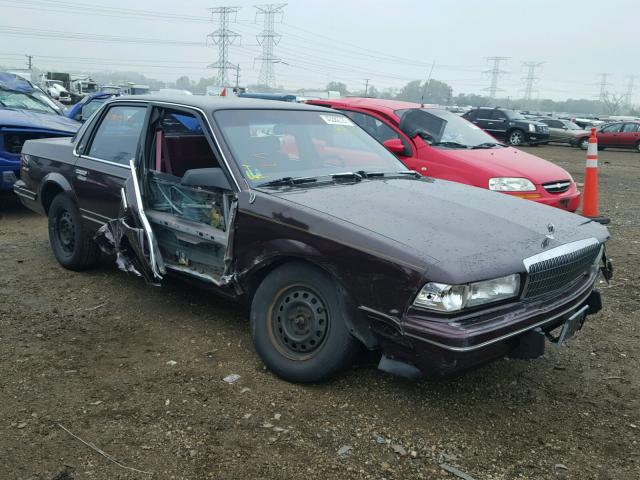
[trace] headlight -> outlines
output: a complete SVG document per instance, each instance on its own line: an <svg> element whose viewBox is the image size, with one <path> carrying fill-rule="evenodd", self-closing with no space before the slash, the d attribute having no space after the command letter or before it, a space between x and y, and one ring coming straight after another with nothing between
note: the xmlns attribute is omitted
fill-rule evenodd
<svg viewBox="0 0 640 480"><path fill-rule="evenodd" d="M414 305L441 312L451 312L461 310L466 307L471 307L486 304L513 297L518 294L520 286L520 277L517 273L500 278L463 285L450 285L438 283L428 283L423 287L414 300Z"/></svg>
<svg viewBox="0 0 640 480"><path fill-rule="evenodd" d="M529 132L535 132L536 130L536 128L534 124L530 124L528 126L529 128Z"/></svg>
<svg viewBox="0 0 640 480"><path fill-rule="evenodd" d="M499 177L489 179L489 190L498 191L535 191L536 189L535 185L529 180L525 178Z"/></svg>

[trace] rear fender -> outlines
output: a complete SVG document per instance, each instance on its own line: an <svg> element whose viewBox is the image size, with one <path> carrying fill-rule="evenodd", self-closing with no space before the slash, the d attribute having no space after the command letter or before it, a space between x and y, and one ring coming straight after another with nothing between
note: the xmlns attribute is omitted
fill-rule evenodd
<svg viewBox="0 0 640 480"><path fill-rule="evenodd" d="M48 212L48 208L55 195L56 194L51 192L57 192L61 191L71 198L77 205L77 197L69 181L61 174L57 172L51 172L44 176L41 182L38 194L42 208L46 212Z"/></svg>

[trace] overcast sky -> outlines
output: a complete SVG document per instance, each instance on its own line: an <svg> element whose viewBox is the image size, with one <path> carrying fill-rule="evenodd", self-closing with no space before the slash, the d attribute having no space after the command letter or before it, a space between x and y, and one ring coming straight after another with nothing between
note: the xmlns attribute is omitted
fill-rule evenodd
<svg viewBox="0 0 640 480"><path fill-rule="evenodd" d="M598 73L609 73L607 90L616 93L625 93L630 75L640 74L638 62L637 0L534 0L439 0L290 0L276 29L283 36L274 53L285 63L276 65L276 83L287 88L321 87L331 80L343 81L352 89L362 88L366 77L376 88L400 87L410 80L426 77L434 60L433 78L448 82L456 93L481 93L490 83L486 70L491 68L486 56L510 57L501 66L506 72L499 77L499 96L522 97L526 72L522 62L545 62L536 72L535 96L542 98L595 98L600 90ZM256 21L254 3L241 0L222 3L201 0L0 0L0 64L24 66L23 54L34 54L34 64L41 68L68 71L132 70L169 82L184 74L195 80L216 74L205 66L217 60L217 48L204 46L207 34L219 27L211 22L208 7L242 6L230 28L243 36L230 49L230 62L240 63L240 84L256 83L261 65L252 59L261 53L255 37L263 27ZM107 41L88 41L85 34L116 37ZM640 78L636 79L635 102L640 98ZM60 35L72 35L75 39L63 39Z"/></svg>

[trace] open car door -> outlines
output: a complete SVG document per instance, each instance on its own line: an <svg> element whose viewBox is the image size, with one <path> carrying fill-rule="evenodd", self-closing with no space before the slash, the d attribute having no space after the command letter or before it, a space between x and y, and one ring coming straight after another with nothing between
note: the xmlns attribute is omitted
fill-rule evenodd
<svg viewBox="0 0 640 480"><path fill-rule="evenodd" d="M147 283L158 285L162 280L166 270L155 236L145 212L142 197L139 177L133 158L130 162L131 174L121 191L121 205L118 218L110 221L97 231L96 240L103 251L116 256L116 263L121 270L144 277Z"/></svg>

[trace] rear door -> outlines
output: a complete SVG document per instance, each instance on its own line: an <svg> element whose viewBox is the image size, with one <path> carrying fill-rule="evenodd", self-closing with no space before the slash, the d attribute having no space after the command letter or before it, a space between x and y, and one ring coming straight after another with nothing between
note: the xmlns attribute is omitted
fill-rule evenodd
<svg viewBox="0 0 640 480"><path fill-rule="evenodd" d="M145 103L116 103L109 106L100 116L79 142L77 149L78 159L75 166L73 185L77 194L80 211L83 218L97 227L117 217L121 200L120 191L130 174L130 160L136 159L148 109Z"/></svg>
<svg viewBox="0 0 640 480"><path fill-rule="evenodd" d="M615 123L606 125L602 128L598 134L598 144L601 146L613 147L620 146L621 141L620 134L623 124L621 123Z"/></svg>
<svg viewBox="0 0 640 480"><path fill-rule="evenodd" d="M640 130L639 132L640 124L638 123L630 122L624 124L620 135L621 145L628 148L634 148L640 141Z"/></svg>

